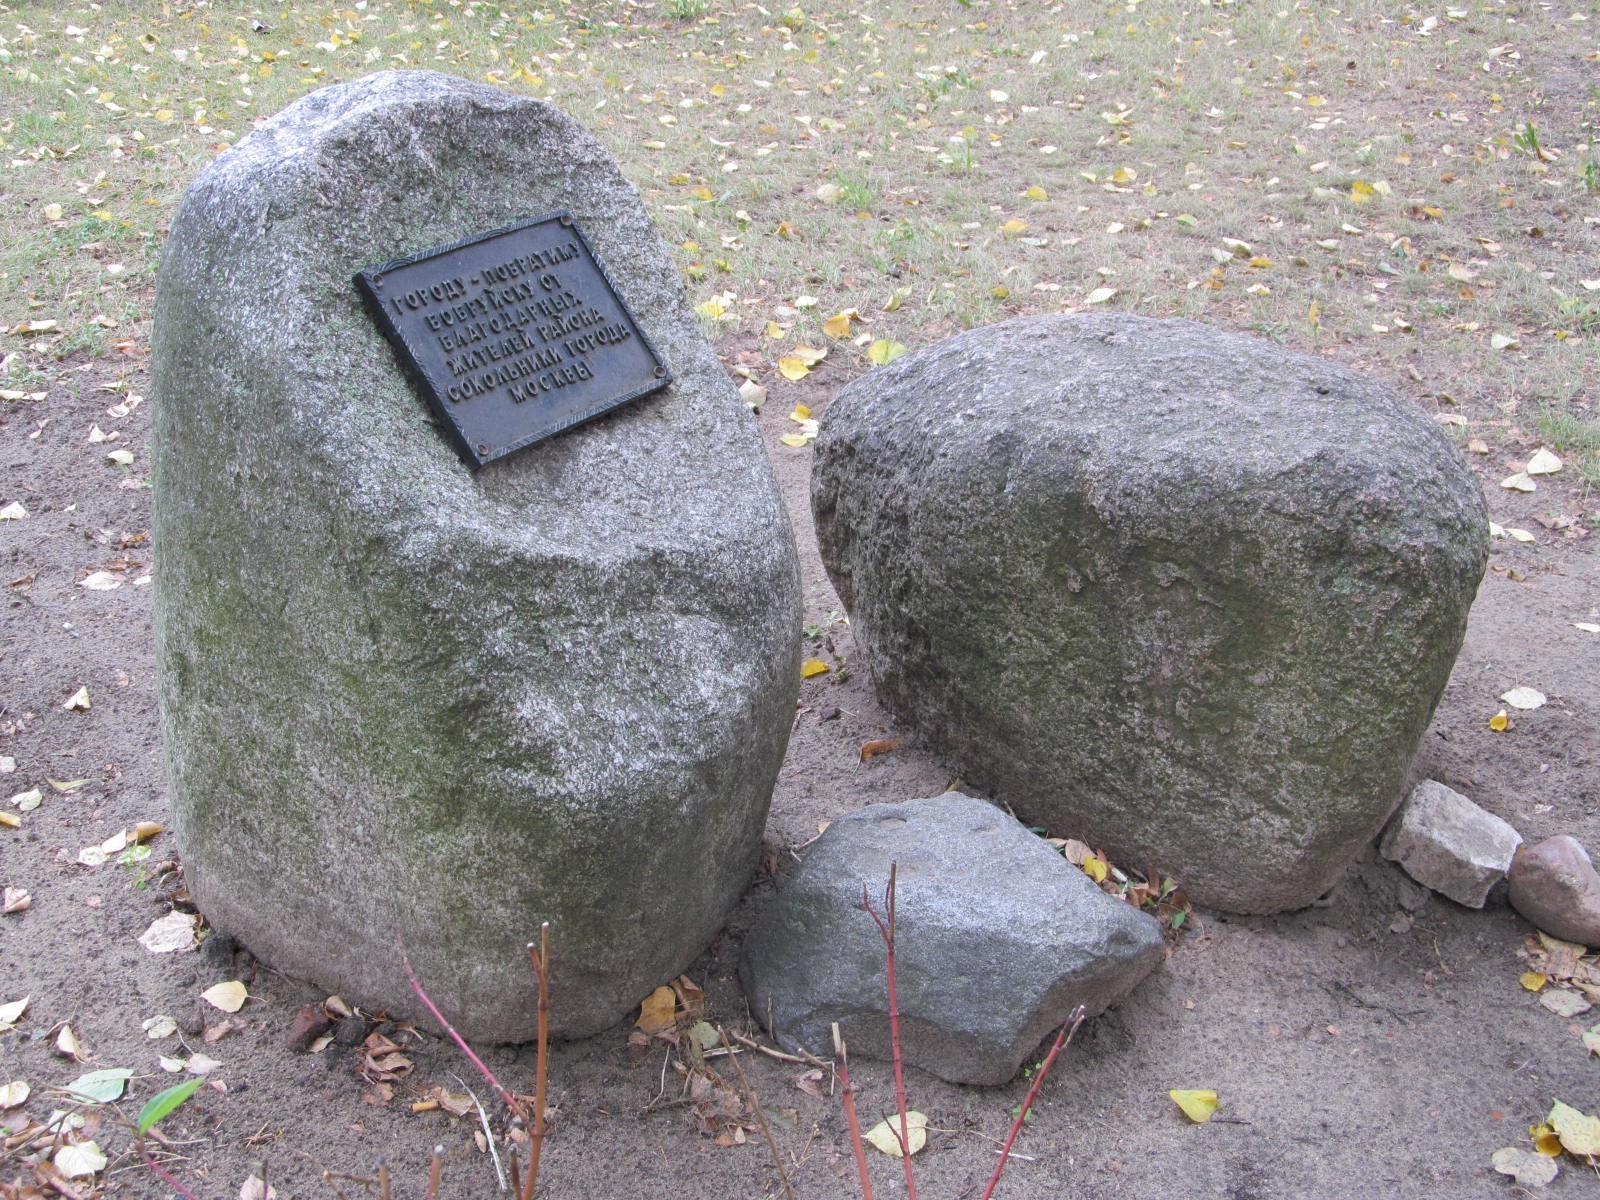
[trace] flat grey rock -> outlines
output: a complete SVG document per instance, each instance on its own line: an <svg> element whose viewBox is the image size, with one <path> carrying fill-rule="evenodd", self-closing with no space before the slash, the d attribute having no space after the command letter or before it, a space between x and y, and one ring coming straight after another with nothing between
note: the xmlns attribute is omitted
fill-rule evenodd
<svg viewBox="0 0 1600 1200"><path fill-rule="evenodd" d="M176 822L192 894L207 918L276 969L397 1015L420 1015L399 963L401 938L435 1001L468 1037L520 1041L534 1034L534 983L524 946L552 922L554 1031L574 1037L603 1029L690 962L722 925L754 864L798 689L800 595L793 538L754 425L686 307L679 278L634 190L591 134L552 106L437 73L388 71L302 98L202 171L184 199L160 264L153 342L159 684ZM458 461L360 301L351 279L358 270L561 209L570 209L676 380L670 388L472 473Z"/></svg>
<svg viewBox="0 0 1600 1200"><path fill-rule="evenodd" d="M948 758L963 778L1038 826L1106 848L1116 859L1176 876L1196 903L1246 913L1303 907L1328 890L1400 802L1412 758L1449 676L1487 557L1487 514L1480 486L1436 425L1391 391L1354 372L1262 342L1185 322L1110 315L1031 317L961 334L852 381L823 413L811 493L823 559L843 600L881 702Z"/></svg>
<svg viewBox="0 0 1600 1200"><path fill-rule="evenodd" d="M1379 845L1382 856L1396 862L1418 883L1467 907L1482 908L1491 889L1505 877L1522 838L1511 825L1440 782L1427 779L1416 786L1391 821Z"/></svg>
<svg viewBox="0 0 1600 1200"><path fill-rule="evenodd" d="M953 791L930 799L868 806L834 821L808 851L803 864L748 934L740 970L751 1009L786 1048L831 1055L831 1022L838 1022L851 1052L890 1057L884 946L877 927L863 906L863 888L881 914L891 862L897 870L897 980L905 1061L952 1082L994 1085L1011 1080L1026 1057L1081 1003L1094 1015L1125 997L1165 956L1157 921L1101 891L1078 869L1008 814L986 802Z"/></svg>
<svg viewBox="0 0 1600 1200"><path fill-rule="evenodd" d="M1509 900L1514 909L1540 929L1551 936L1590 947L1600 947L1600 877L1582 843L1568 835L1559 835L1520 849L1509 870Z"/></svg>

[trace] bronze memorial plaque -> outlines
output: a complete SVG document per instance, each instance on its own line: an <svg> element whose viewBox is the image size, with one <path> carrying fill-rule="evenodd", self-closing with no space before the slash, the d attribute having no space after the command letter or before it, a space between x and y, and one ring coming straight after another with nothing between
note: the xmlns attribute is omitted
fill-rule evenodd
<svg viewBox="0 0 1600 1200"><path fill-rule="evenodd" d="M474 469L669 384L672 376L619 295L572 216L564 210L360 271L354 279L377 323L395 347L405 368L440 417L464 460Z"/></svg>

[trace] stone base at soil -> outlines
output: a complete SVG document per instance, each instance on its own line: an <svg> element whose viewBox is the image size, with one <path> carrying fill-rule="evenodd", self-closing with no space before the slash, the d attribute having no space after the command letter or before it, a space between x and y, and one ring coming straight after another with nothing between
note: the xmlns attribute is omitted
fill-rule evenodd
<svg viewBox="0 0 1600 1200"><path fill-rule="evenodd" d="M1376 382L1326 362L1189 323L1109 316L1032 318L971 331L867 373L842 391L824 414L813 479L813 502L824 561L844 602L882 703L946 754L963 779L1054 834L1084 839L1127 866L1175 874L1196 903L1247 913L1303 907L1328 889L1401 800L1409 766L1449 675L1487 555L1487 515L1480 487L1432 421Z"/></svg>
<svg viewBox="0 0 1600 1200"><path fill-rule="evenodd" d="M190 887L203 914L274 968L396 1016L420 1012L399 965L401 940L435 1001L466 1036L521 1041L534 1033L533 977L524 947L552 922L554 1031L576 1037L603 1029L690 962L721 926L752 870L798 689L800 595L793 539L754 426L694 322L637 195L588 132L550 106L442 75L406 71L375 76L308 95L207 168L187 193L162 260L154 346L160 691L176 821ZM438 430L351 285L355 271L563 208L570 210L676 379L669 388L471 474Z"/></svg>

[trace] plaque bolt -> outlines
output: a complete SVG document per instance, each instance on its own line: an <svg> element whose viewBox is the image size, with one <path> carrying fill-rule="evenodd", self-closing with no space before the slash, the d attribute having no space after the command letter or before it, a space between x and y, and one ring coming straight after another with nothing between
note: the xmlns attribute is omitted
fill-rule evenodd
<svg viewBox="0 0 1600 1200"><path fill-rule="evenodd" d="M479 454L487 454L490 450L490 446L485 443L479 443L476 448Z"/></svg>
<svg viewBox="0 0 1600 1200"><path fill-rule="evenodd" d="M564 226L571 226L573 223L573 219L569 214L565 214L559 217L559 223Z"/></svg>
<svg viewBox="0 0 1600 1200"><path fill-rule="evenodd" d="M667 372L665 367L659 365L654 368L654 376L657 378L662 378L666 376Z"/></svg>

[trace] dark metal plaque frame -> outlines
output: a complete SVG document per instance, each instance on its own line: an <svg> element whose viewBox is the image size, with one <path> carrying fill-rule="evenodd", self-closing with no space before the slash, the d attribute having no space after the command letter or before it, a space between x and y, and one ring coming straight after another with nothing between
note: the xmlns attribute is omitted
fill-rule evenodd
<svg viewBox="0 0 1600 1200"><path fill-rule="evenodd" d="M568 210L559 211L358 271L354 281L375 321L396 350L404 368L438 416L463 460L474 469L669 385L673 378Z"/></svg>

